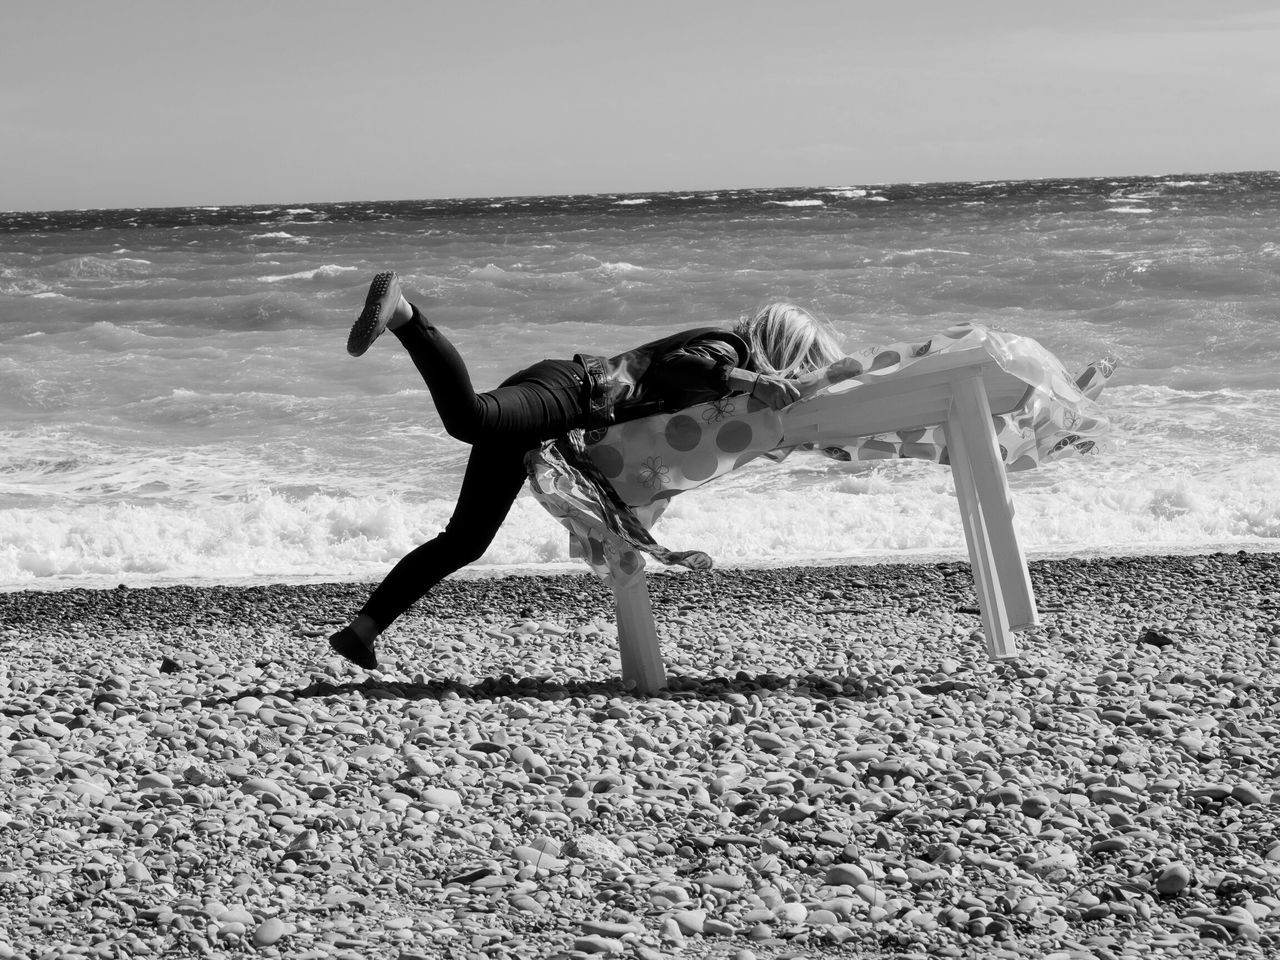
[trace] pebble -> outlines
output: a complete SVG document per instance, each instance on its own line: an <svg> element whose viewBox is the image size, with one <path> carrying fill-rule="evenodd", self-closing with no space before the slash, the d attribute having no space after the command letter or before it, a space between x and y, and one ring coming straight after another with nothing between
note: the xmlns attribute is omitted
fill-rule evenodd
<svg viewBox="0 0 1280 960"><path fill-rule="evenodd" d="M644 925L636 921L625 923L602 920L587 920L582 922L581 927L584 934L594 935L614 939L619 939L628 935L638 935L644 932Z"/></svg>
<svg viewBox="0 0 1280 960"><path fill-rule="evenodd" d="M587 833L574 835L565 843L563 851L567 856L588 861L598 861L618 865L624 865L628 858L619 845L604 837Z"/></svg>
<svg viewBox="0 0 1280 960"><path fill-rule="evenodd" d="M1252 784L1242 782L1237 784L1232 788L1230 796L1244 806L1260 805L1266 802L1266 798L1262 792Z"/></svg>
<svg viewBox="0 0 1280 960"><path fill-rule="evenodd" d="M804 923L808 915L808 909L801 903L790 902L781 904L774 912L774 916L779 920L789 924L799 924Z"/></svg>
<svg viewBox="0 0 1280 960"><path fill-rule="evenodd" d="M927 616L972 601L943 597L967 577L928 567L866 567L858 617L806 617L804 603L830 590L845 598L847 570L710 572L697 578L649 578L673 681L662 697L632 697L618 683L608 592L592 579L448 580L387 639L388 656L374 683L320 651L331 611L359 605L362 586L0 594L0 695L14 712L0 716L1 833L19 853L0 879L36 920L0 940L0 956L58 956L75 910L137 956L177 936L196 957L255 948L292 957L433 956L445 943L471 955L631 954L644 960L689 951L685 938L707 937L736 960L849 949L871 934L905 956L940 955L973 934L984 956L1120 955L1125 942L1177 950L1204 931L1212 949L1259 949L1280 927L1280 844L1259 839L1280 754L1270 639L1280 637L1280 618L1263 607L1280 566L1229 556L1038 562L1033 574L1051 617L1022 636L1023 660L994 666L966 633ZM1139 635L1146 622L1179 642L1162 648L1104 642ZM95 893L88 913L55 895L66 884ZM872 639L847 642L855 620Z"/></svg>
<svg viewBox="0 0 1280 960"><path fill-rule="evenodd" d="M680 910L673 912L669 919L674 922L683 935L702 935L707 919L707 911L698 909Z"/></svg>
<svg viewBox="0 0 1280 960"><path fill-rule="evenodd" d="M602 936L588 935L574 939L574 949L587 954L615 955L624 953L626 948L622 941Z"/></svg>
<svg viewBox="0 0 1280 960"><path fill-rule="evenodd" d="M719 890L734 892L742 890L747 884L747 878L741 874L713 873L698 878L696 882Z"/></svg>
<svg viewBox="0 0 1280 960"><path fill-rule="evenodd" d="M518 845L513 849L513 856L519 862L540 870L550 873L558 873L568 868L568 861L548 853L541 849L530 846Z"/></svg>
<svg viewBox="0 0 1280 960"><path fill-rule="evenodd" d="M826 874L825 881L827 885L834 886L846 885L855 887L868 883L869 878L864 870L859 865L848 863L831 865Z"/></svg>
<svg viewBox="0 0 1280 960"><path fill-rule="evenodd" d="M247 780L242 784L241 788L245 793L259 798L268 797L279 799L285 794L284 788L276 781L268 778L256 777Z"/></svg>
<svg viewBox="0 0 1280 960"><path fill-rule="evenodd" d="M444 810L455 810L461 808L463 804L462 796L459 791L447 788L434 787L425 789L420 794L420 800L427 805Z"/></svg>
<svg viewBox="0 0 1280 960"><path fill-rule="evenodd" d="M277 917L268 917L257 925L252 936L253 943L259 947L273 945L286 935L286 928L283 922Z"/></svg>
<svg viewBox="0 0 1280 960"><path fill-rule="evenodd" d="M1190 868L1182 863L1173 863L1163 869L1156 881L1156 889L1162 896L1178 896L1189 884L1192 876Z"/></svg>

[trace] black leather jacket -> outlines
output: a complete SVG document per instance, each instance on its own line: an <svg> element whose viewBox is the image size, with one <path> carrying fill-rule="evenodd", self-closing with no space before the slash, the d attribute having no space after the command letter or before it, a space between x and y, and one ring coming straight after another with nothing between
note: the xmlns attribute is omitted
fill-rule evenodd
<svg viewBox="0 0 1280 960"><path fill-rule="evenodd" d="M721 398L731 393L726 378L733 368L754 369L748 346L738 335L725 330L707 327L683 331L643 345L609 359L580 354L574 357L586 370L586 426L589 431L602 429L610 425Z"/></svg>

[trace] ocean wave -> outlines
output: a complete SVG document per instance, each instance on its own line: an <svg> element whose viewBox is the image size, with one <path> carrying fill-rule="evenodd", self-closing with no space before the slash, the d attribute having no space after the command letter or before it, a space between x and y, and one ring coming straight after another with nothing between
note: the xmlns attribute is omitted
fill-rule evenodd
<svg viewBox="0 0 1280 960"><path fill-rule="evenodd" d="M0 295L19 297L40 297L61 296L52 290L49 285L33 277L15 277L0 275Z"/></svg>
<svg viewBox="0 0 1280 960"><path fill-rule="evenodd" d="M271 275L259 277L260 282L275 283L292 280L306 280L329 279L341 276L345 273L356 271L356 267L327 264L316 268L283 275Z"/></svg>
<svg viewBox="0 0 1280 960"><path fill-rule="evenodd" d="M57 508L0 510L0 585L15 586L93 576L115 576L123 580L324 576L350 580L376 576L443 527L454 505L448 500L409 500L395 494L373 497L317 493L305 484L279 485L230 500L101 503ZM847 559L902 559L918 554L965 557L965 545L949 471L927 464L893 463L853 469L768 467L677 497L653 533L672 549L702 549L723 566ZM1252 464L1214 473L1168 465L1149 473L1093 457L1064 462L1014 479L1015 524L1029 554L1186 552L1212 543L1280 548L1280 479L1259 484ZM475 566L485 568L569 563L567 535L528 495L522 495L495 542ZM1280 476L1280 460L1259 467Z"/></svg>
<svg viewBox="0 0 1280 960"><path fill-rule="evenodd" d="M64 259L40 268L39 276L77 281L84 280L111 280L133 279L150 276L152 263L146 260L128 257L109 258L91 255Z"/></svg>
<svg viewBox="0 0 1280 960"><path fill-rule="evenodd" d="M894 256L903 257L909 257L921 255L936 254L943 254L961 256L973 256L971 251L958 250L946 248L918 248L897 252Z"/></svg>

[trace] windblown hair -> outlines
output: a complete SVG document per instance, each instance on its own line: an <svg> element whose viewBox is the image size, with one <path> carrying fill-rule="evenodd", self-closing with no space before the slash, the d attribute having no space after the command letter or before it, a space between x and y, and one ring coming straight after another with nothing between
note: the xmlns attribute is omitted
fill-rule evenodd
<svg viewBox="0 0 1280 960"><path fill-rule="evenodd" d="M844 357L844 353L829 326L798 306L785 302L774 302L764 306L753 315L741 319L732 330L748 344L758 372L794 379L824 368Z"/></svg>

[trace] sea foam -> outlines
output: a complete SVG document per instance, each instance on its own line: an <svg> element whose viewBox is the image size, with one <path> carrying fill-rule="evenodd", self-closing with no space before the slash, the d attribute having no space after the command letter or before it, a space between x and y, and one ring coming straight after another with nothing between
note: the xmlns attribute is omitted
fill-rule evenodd
<svg viewBox="0 0 1280 960"><path fill-rule="evenodd" d="M114 575L133 584L178 579L233 579L280 576L355 579L382 576L396 560L443 528L454 507L451 499L422 500L403 494L356 496L264 489L227 498L157 491L149 501L87 502L58 511L16 508L0 510L0 587L55 585L81 576ZM949 471L931 464L903 462L855 466L813 463L780 467L762 466L676 498L653 532L660 542L674 549L704 549L722 566L835 559L885 561L923 555L962 558L967 554ZM1186 551L1208 543L1257 548L1280 535L1280 460L1230 466L1211 476L1176 468L1150 472L1083 457L1014 477L1015 524L1025 549L1034 555ZM573 571L566 532L527 494L520 497L495 541L475 566L483 568L550 565ZM144 476L134 480L145 493Z"/></svg>
<svg viewBox="0 0 1280 960"><path fill-rule="evenodd" d="M262 282L273 283L295 280L331 279L359 269L357 267L327 264L316 268L288 274L263 276L259 278Z"/></svg>

